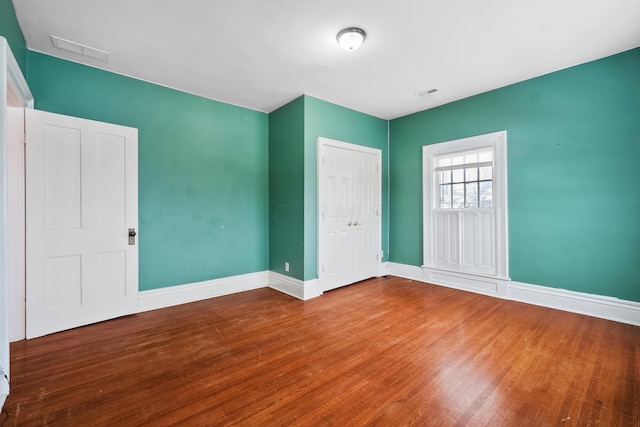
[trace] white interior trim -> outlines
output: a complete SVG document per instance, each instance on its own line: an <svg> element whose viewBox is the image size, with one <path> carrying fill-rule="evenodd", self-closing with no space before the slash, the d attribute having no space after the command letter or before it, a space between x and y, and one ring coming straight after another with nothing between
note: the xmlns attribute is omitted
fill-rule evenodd
<svg viewBox="0 0 640 427"><path fill-rule="evenodd" d="M138 311L143 312L197 301L254 289L262 288L267 286L269 276L267 270L262 272L252 273L175 286L143 291L138 292Z"/></svg>
<svg viewBox="0 0 640 427"><path fill-rule="evenodd" d="M281 292L302 300L306 300L320 296L322 293L318 279L315 279L304 281L278 273L269 270L269 277L268 282L270 287Z"/></svg>
<svg viewBox="0 0 640 427"><path fill-rule="evenodd" d="M640 303L621 299L593 294L589 294L562 289L558 289L518 282L511 282L509 286L509 299L522 302L605 319L640 326Z"/></svg>
<svg viewBox="0 0 640 427"><path fill-rule="evenodd" d="M436 268L422 267L422 281L428 283L432 283L444 286L491 296L505 299L509 299L508 294L509 280L493 276L488 276L458 272L453 272Z"/></svg>
<svg viewBox="0 0 640 427"><path fill-rule="evenodd" d="M9 336L10 321L9 316L9 277L8 270L9 266L8 254L10 250L7 231L8 223L8 186L7 165L8 137L7 106L33 108L33 97L7 41L4 37L0 37L0 172L0 305L0 367L10 377ZM10 391L8 382L3 375L0 379L0 409L4 404L5 400Z"/></svg>
<svg viewBox="0 0 640 427"><path fill-rule="evenodd" d="M7 74L7 84L11 93L9 95L12 102L11 106L17 107L30 108L34 108L34 99L31 92L15 58L9 49L7 43L7 60L6 64Z"/></svg>
<svg viewBox="0 0 640 427"><path fill-rule="evenodd" d="M199 282L143 291L138 292L138 312L148 311L207 299L245 291L267 287L289 295L301 300L306 300L322 295L317 279L303 281L271 271L263 271L254 273L239 275Z"/></svg>
<svg viewBox="0 0 640 427"><path fill-rule="evenodd" d="M417 281L423 281L422 273L422 269L420 267L404 264L390 262L388 263L389 269L389 275L395 276Z"/></svg>
<svg viewBox="0 0 640 427"><path fill-rule="evenodd" d="M491 296L595 317L633 325L640 326L640 302L624 300L612 297L590 294L555 288L482 276L451 272L424 267L419 267L395 263L389 263L389 269L391 275L446 287L458 289Z"/></svg>

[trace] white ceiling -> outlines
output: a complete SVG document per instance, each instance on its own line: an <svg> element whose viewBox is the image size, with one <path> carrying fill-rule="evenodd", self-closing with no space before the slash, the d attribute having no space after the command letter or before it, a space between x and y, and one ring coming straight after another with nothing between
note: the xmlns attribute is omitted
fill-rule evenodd
<svg viewBox="0 0 640 427"><path fill-rule="evenodd" d="M269 112L304 93L385 119L391 119L640 46L640 0L330 0L314 1L292 0L81 0L14 0L15 9L29 49L232 104ZM110 60L105 62L52 47L51 35L109 52ZM339 30L356 25L366 30L367 38L359 51L347 52L338 47L335 37ZM419 96L415 92L438 88L436 94Z"/></svg>

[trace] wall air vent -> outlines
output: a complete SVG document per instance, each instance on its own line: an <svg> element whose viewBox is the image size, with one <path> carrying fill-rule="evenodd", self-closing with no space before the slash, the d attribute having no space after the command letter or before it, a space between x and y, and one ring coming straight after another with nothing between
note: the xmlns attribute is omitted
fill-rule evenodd
<svg viewBox="0 0 640 427"><path fill-rule="evenodd" d="M94 48L74 42L57 37L52 35L51 38L53 46L57 48L78 54L87 57L103 61L108 62L110 56L109 52Z"/></svg>

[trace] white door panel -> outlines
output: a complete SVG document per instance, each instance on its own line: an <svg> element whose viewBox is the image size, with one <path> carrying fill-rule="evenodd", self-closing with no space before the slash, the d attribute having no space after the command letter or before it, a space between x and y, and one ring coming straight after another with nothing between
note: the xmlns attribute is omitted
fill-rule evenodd
<svg viewBox="0 0 640 427"><path fill-rule="evenodd" d="M129 228L137 229L137 130L125 127L31 110L27 114L27 150L26 164L27 176L27 339L38 336L137 312L138 272L137 236L135 245L128 245Z"/></svg>

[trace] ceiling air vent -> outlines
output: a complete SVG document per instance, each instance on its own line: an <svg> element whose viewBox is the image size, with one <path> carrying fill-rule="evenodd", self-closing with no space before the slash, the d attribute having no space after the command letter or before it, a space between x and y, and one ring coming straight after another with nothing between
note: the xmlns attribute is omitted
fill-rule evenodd
<svg viewBox="0 0 640 427"><path fill-rule="evenodd" d="M54 47L81 55L87 57L103 61L108 62L110 56L109 52L94 48L74 42L57 37L52 35L51 37L52 43Z"/></svg>
<svg viewBox="0 0 640 427"><path fill-rule="evenodd" d="M429 94L433 94L437 92L439 90L434 88L434 89L425 90L419 91L414 94L417 96L423 96Z"/></svg>

